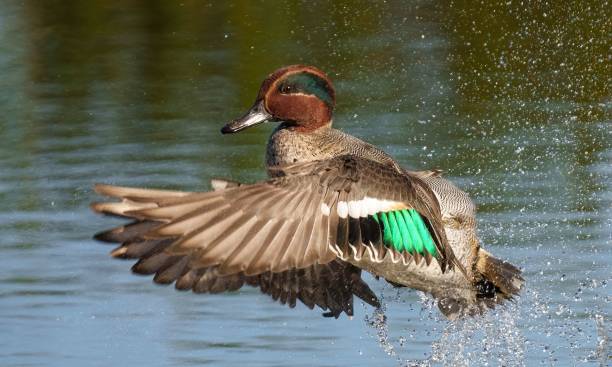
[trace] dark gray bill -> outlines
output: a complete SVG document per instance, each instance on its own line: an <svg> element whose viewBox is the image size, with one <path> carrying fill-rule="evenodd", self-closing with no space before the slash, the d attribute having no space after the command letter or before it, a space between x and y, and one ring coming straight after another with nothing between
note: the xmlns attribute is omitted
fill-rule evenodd
<svg viewBox="0 0 612 367"><path fill-rule="evenodd" d="M264 105L263 100L256 102L246 114L240 118L232 121L224 126L221 130L222 134L234 133L238 132L247 128L267 121L273 118L265 109Z"/></svg>

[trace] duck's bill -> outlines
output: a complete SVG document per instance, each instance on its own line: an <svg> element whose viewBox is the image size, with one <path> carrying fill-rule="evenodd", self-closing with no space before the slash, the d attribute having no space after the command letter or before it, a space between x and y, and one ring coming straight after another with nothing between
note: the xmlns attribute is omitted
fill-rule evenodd
<svg viewBox="0 0 612 367"><path fill-rule="evenodd" d="M233 121L225 125L221 130L222 134L234 133L238 132L247 128L273 119L272 115L269 114L265 109L264 105L263 100L256 102L246 114L240 118Z"/></svg>

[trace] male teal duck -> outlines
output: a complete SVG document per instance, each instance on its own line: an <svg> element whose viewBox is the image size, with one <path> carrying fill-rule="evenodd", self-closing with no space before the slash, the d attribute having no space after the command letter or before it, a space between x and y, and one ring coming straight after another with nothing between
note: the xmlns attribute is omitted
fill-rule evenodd
<svg viewBox="0 0 612 367"><path fill-rule="evenodd" d="M110 253L117 258L139 259L131 270L141 274L155 274L154 281L163 284L175 283L177 289L211 293L236 290L246 284L259 287L273 298L293 307L298 299L311 309L316 305L328 311L325 316L353 315L353 295L375 307L380 306L376 296L360 276L362 269L395 285L413 288L433 294L443 314L450 318L480 312L515 296L523 285L520 269L494 257L480 247L476 231L475 206L467 194L442 177L438 171L410 171L403 168L382 150L331 127L336 95L330 79L320 70L311 66L293 65L276 70L264 80L254 104L246 115L223 126L222 133L235 133L264 122L279 122L268 141L266 158L269 180L252 184L243 184L225 180L212 180L213 192L188 192L96 185L96 193L122 199L118 202L92 203L93 211L134 219L131 223L97 234L95 239L122 244Z"/></svg>

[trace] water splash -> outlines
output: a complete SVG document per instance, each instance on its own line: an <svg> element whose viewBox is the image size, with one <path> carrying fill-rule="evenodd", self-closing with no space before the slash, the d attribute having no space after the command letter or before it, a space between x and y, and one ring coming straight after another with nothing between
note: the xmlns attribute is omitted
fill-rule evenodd
<svg viewBox="0 0 612 367"><path fill-rule="evenodd" d="M393 288L395 292L389 296L385 296L384 290L380 295L379 298L381 304L380 308L374 310L370 316L366 315L364 319L367 325L375 331L374 337L378 340L378 343L382 350L388 355L395 358L398 366L414 367L419 366L427 366L431 364L427 361L405 360L396 352L399 350L401 351L406 345L407 338L401 334L397 339L397 343L394 344L393 337L390 337L388 324L387 323L387 317L385 313L387 309L387 301L392 302L402 302L401 289L397 288Z"/></svg>
<svg viewBox="0 0 612 367"><path fill-rule="evenodd" d="M506 366L524 366L525 348L525 339L517 325L519 310L517 304L510 304L497 310L488 312L480 316L467 318L448 323L439 340L433 343L431 360L446 366L488 365L493 361Z"/></svg>
<svg viewBox="0 0 612 367"><path fill-rule="evenodd" d="M612 356L609 347L609 338L606 326L605 325L605 319L603 315L597 314L595 317L596 324L598 335L598 341L595 355L588 356L592 359L600 361L600 366L604 366L607 360L612 359Z"/></svg>
<svg viewBox="0 0 612 367"><path fill-rule="evenodd" d="M466 318L454 321L448 321L438 312L434 298L419 291L420 321L428 326L426 333L433 336L430 353L423 360L405 359L401 355L412 354L408 349L411 345L407 341L421 338L412 334L414 330L402 329L399 335L390 334L386 313L387 307L393 303L407 303L401 298L404 291L395 289L391 295L383 291L380 297L382 306L365 317L366 324L375 331L373 335L384 352L396 360L398 366L427 366L432 365L455 366L487 366L491 365L518 366L532 365L536 363L543 365L555 365L562 361L570 361L605 366L610 359L608 331L606 325L607 317L605 312L596 308L589 313L567 304L554 301L545 291L528 287L515 302L509 302L480 316ZM605 287L605 283L593 283L595 288ZM576 300L576 293L571 295Z"/></svg>
<svg viewBox="0 0 612 367"><path fill-rule="evenodd" d="M408 334L395 337L390 335L385 312L387 308L387 302L402 302L400 290L396 290L392 296L385 295L384 290L380 297L382 306L370 315L365 317L366 324L376 331L374 336L382 350L388 355L395 358L398 366L428 366L434 364L440 364L448 366L488 365L493 361L506 366L525 366L525 339L516 323L519 318L519 305L515 303L491 311L481 316L467 318L453 322L446 320L440 315L434 298L422 292L418 292L421 311L420 320L433 325L430 329L435 331L442 324L441 332L431 346L431 353L424 360L405 359L401 357L407 346L406 339L415 339L409 330L402 330Z"/></svg>
<svg viewBox="0 0 612 367"><path fill-rule="evenodd" d="M572 361L576 364L587 364L605 366L611 358L608 348L608 333L605 325L606 319L605 312L600 309L600 305L594 302L586 308L582 303L583 299L581 295L584 291L584 285L579 285L578 289L571 297L575 303L573 307L571 303L555 301L540 289L526 289L520 306L523 311L519 320L522 325L522 329L529 333L529 339L525 342L531 354L540 354L540 363L556 364L560 361ZM592 282L586 289L598 291L605 287L606 282ZM600 296L595 293L590 297L596 301Z"/></svg>
<svg viewBox="0 0 612 367"><path fill-rule="evenodd" d="M392 288L394 292L390 295L385 295L384 289L379 297L381 307L373 311L371 315L366 315L364 319L367 325L375 331L374 337L378 340L378 343L382 350L388 355L395 358L398 366L414 367L419 366L428 366L431 364L429 359L423 360L417 360L405 359L397 352L406 348L408 338L412 339L414 335L410 334L407 336L401 335L396 338L390 336L389 329L387 322L387 317L385 313L387 309L387 302L397 302L406 303L402 298L402 288ZM422 292L417 292L421 298L421 319L432 319L435 304L434 299Z"/></svg>
<svg viewBox="0 0 612 367"><path fill-rule="evenodd" d="M371 328L375 330L375 336L378 340L379 345L387 355L397 357L393 343L389 340L389 332L385 312L387 308L387 304L385 302L385 297L383 292L379 298L381 306L382 307L374 309L371 316L366 315L364 319L367 325Z"/></svg>

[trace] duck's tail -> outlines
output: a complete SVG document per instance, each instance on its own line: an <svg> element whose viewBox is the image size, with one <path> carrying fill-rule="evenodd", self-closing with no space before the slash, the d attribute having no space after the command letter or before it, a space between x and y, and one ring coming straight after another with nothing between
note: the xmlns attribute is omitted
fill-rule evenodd
<svg viewBox="0 0 612 367"><path fill-rule="evenodd" d="M492 309L508 300L512 300L520 291L524 284L524 280L521 275L521 270L509 263L495 257L486 251L480 248L478 252L478 258L475 267L475 277L476 281L474 285L475 293L465 297L456 297L448 295L438 295L438 308L446 317L452 320L469 315L473 316L484 313L488 309Z"/></svg>
<svg viewBox="0 0 612 367"><path fill-rule="evenodd" d="M479 296L483 298L502 298L499 300L511 299L515 295L519 293L524 283L524 280L521 275L521 270L506 261L500 260L481 248L478 253L478 259L476 263L476 270L482 277L482 281L476 285Z"/></svg>

